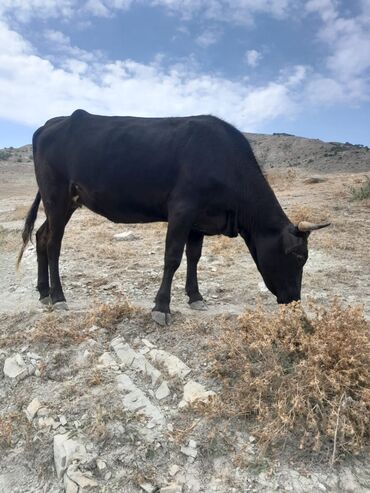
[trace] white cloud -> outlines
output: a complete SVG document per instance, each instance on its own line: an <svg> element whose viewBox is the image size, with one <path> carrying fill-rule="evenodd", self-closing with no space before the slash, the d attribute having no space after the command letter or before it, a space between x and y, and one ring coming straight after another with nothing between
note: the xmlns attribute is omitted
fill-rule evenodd
<svg viewBox="0 0 370 493"><path fill-rule="evenodd" d="M0 5L0 17L5 15L13 17L19 21L23 22L27 22L35 17L43 18L54 17L70 18L77 7L77 0L1 0Z"/></svg>
<svg viewBox="0 0 370 493"><path fill-rule="evenodd" d="M347 103L355 103L370 99L370 60L369 56L370 50L370 0L363 0L360 4L362 10L357 16L347 17L341 14L338 2L333 0L309 0L305 6L308 13L318 14L323 22L318 32L318 40L326 45L328 52L326 58L327 74L316 74L308 87L308 93L311 100L316 97L318 102L334 103L339 101Z"/></svg>
<svg viewBox="0 0 370 493"><path fill-rule="evenodd" d="M25 23L35 17L45 18L52 17L62 17L69 18L86 14L91 14L95 16L107 17L112 15L119 10L127 10L135 3L144 5L148 7L159 6L186 19L201 15L208 19L216 20L222 22L231 22L237 24L252 24L255 14L264 13L276 17L284 17L289 13L289 9L294 7L295 3L293 0L83 0L28 0L1 0L0 9L0 16L5 14Z"/></svg>
<svg viewBox="0 0 370 493"><path fill-rule="evenodd" d="M49 30L45 30L44 36L47 40L53 43L56 43L57 45L68 46L70 45L70 38L60 31L47 29Z"/></svg>
<svg viewBox="0 0 370 493"><path fill-rule="evenodd" d="M248 50L245 55L245 59L247 64L253 68L257 66L262 57L262 54L256 50L254 49L250 50Z"/></svg>
<svg viewBox="0 0 370 493"><path fill-rule="evenodd" d="M4 23L0 23L0 39L12 40L7 45L7 51L0 51L0 117L27 124L36 127L49 118L58 115L67 115L79 107L95 113L146 116L170 116L206 113L215 114L232 122L244 130L257 130L265 122L280 116L292 115L296 110L295 97L296 84L291 81L292 74L281 77L276 81L256 88L237 81L231 81L222 77L201 73L190 64L178 64L167 69L163 67L161 57L157 57L152 64L144 64L129 60L106 61L102 59L87 63L77 57L68 56L58 65L32 52L32 47ZM50 36L67 43L68 39L49 31Z"/></svg>
<svg viewBox="0 0 370 493"><path fill-rule="evenodd" d="M217 43L222 35L222 32L218 30L205 30L201 35L196 38L196 43L205 48Z"/></svg>

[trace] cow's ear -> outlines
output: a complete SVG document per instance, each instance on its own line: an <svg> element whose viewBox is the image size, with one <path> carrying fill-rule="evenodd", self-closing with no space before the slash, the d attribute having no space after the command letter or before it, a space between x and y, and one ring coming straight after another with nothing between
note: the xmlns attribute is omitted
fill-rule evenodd
<svg viewBox="0 0 370 493"><path fill-rule="evenodd" d="M295 226L291 225L283 231L283 249L285 254L288 254L292 252L296 252L299 253L305 246L309 233L303 233L298 230Z"/></svg>

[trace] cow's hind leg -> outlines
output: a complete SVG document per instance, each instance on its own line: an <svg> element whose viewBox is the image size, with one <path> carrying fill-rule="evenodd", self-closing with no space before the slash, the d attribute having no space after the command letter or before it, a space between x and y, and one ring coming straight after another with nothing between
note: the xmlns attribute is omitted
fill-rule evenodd
<svg viewBox="0 0 370 493"><path fill-rule="evenodd" d="M171 288L173 277L181 262L182 255L195 217L195 211L186 207L179 203L175 209L170 210L168 221L168 226L166 240L164 270L161 285L155 299L155 305L152 311L152 319L161 325L167 325L170 321L170 300Z"/></svg>
<svg viewBox="0 0 370 493"><path fill-rule="evenodd" d="M184 287L189 298L189 304L192 309L199 310L206 310L207 306L203 299L202 295L199 291L197 275L197 266L201 255L204 236L202 233L192 230L189 234L186 245L187 267L186 287Z"/></svg>
<svg viewBox="0 0 370 493"><path fill-rule="evenodd" d="M47 246L47 250L50 278L50 298L54 309L68 309L60 280L59 267L59 259L62 241L66 225L76 208L68 201L63 201L59 200L47 213L48 222L49 228Z"/></svg>
<svg viewBox="0 0 370 493"><path fill-rule="evenodd" d="M36 233L36 247L38 267L38 277L37 288L39 292L40 296L40 302L44 304L49 304L51 301L50 296L49 274L48 265L47 247L48 233L48 224L47 219L40 227Z"/></svg>

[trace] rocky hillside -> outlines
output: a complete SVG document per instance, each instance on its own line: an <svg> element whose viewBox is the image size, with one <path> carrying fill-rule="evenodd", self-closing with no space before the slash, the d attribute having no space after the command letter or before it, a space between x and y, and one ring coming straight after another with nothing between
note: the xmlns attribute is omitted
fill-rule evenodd
<svg viewBox="0 0 370 493"><path fill-rule="evenodd" d="M299 167L306 170L311 170L325 173L336 172L364 172L370 170L370 149L366 146L335 142L324 142L318 139L309 139L286 134L276 134L270 135L246 133L245 135L250 142L257 157L262 167L266 169L281 167Z"/></svg>
<svg viewBox="0 0 370 493"><path fill-rule="evenodd" d="M309 139L287 134L275 134L271 135L247 133L245 135L250 142L261 166L266 169L285 167L298 167L302 169L326 173L337 172L365 172L370 170L370 148L366 146L335 142L324 142L318 139ZM16 149L11 147L0 150L0 161L32 162L32 148L30 144Z"/></svg>

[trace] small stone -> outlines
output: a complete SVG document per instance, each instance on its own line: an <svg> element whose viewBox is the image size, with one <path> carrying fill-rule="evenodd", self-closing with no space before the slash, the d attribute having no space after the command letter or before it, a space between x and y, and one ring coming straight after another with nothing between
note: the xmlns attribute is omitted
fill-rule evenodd
<svg viewBox="0 0 370 493"><path fill-rule="evenodd" d="M166 381L164 381L158 388L155 394L156 398L159 400L161 400L169 396L170 395L170 391L168 385Z"/></svg>
<svg viewBox="0 0 370 493"><path fill-rule="evenodd" d="M101 471L107 468L106 462L105 462L102 460L98 458L96 461L97 468Z"/></svg>
<svg viewBox="0 0 370 493"><path fill-rule="evenodd" d="M153 493L155 489L155 488L152 484L148 483L143 483L139 485L141 489L147 493Z"/></svg>
<svg viewBox="0 0 370 493"><path fill-rule="evenodd" d="M211 399L213 399L216 395L214 391L206 391L204 386L194 381L190 380L184 387L184 392L182 401L178 404L180 408L186 407L186 405L191 404L198 402L209 403Z"/></svg>
<svg viewBox="0 0 370 493"><path fill-rule="evenodd" d="M198 453L197 450L191 447L181 447L181 449L180 449L183 454L189 457L191 457L195 459Z"/></svg>
<svg viewBox="0 0 370 493"><path fill-rule="evenodd" d="M256 440L256 438L254 436L250 435L249 437L249 441L250 443L254 443Z"/></svg>
<svg viewBox="0 0 370 493"><path fill-rule="evenodd" d="M129 231L120 233L114 235L114 239L117 241L130 241L134 240L139 239L139 237L135 235L133 231Z"/></svg>
<svg viewBox="0 0 370 493"><path fill-rule="evenodd" d="M55 421L52 417L40 417L38 421L38 427L41 428L51 428L56 429L61 425Z"/></svg>
<svg viewBox="0 0 370 493"><path fill-rule="evenodd" d="M146 339L142 339L142 341L146 347L147 346L149 349L153 349L156 348L156 345L152 343L148 340Z"/></svg>
<svg viewBox="0 0 370 493"><path fill-rule="evenodd" d="M108 480L112 477L112 473L109 471L105 474L104 479L107 480Z"/></svg>
<svg viewBox="0 0 370 493"><path fill-rule="evenodd" d="M21 380L25 378L29 375L28 368L23 358L20 354L17 354L12 357L7 358L4 363L4 375L9 378L14 379L17 381Z"/></svg>
<svg viewBox="0 0 370 493"><path fill-rule="evenodd" d="M197 446L197 442L191 439L190 439L188 443L188 446L192 448L196 448Z"/></svg>
<svg viewBox="0 0 370 493"><path fill-rule="evenodd" d="M169 469L169 473L172 477L175 476L180 469L180 467L178 465L174 464L172 465L171 465Z"/></svg>
<svg viewBox="0 0 370 493"><path fill-rule="evenodd" d="M41 404L38 398L34 398L27 407L25 411L27 418L30 421L34 420L33 419L36 415L38 411L41 407Z"/></svg>
<svg viewBox="0 0 370 493"><path fill-rule="evenodd" d="M162 364L166 369L168 373L171 377L175 377L184 378L192 371L185 363L175 356L163 350L152 349L149 354L152 360L156 363Z"/></svg>
<svg viewBox="0 0 370 493"><path fill-rule="evenodd" d="M59 420L62 426L66 426L67 422L67 420L65 416L64 415L60 415L59 418Z"/></svg>
<svg viewBox="0 0 370 493"><path fill-rule="evenodd" d="M116 364L116 362L109 352L104 352L98 359L100 365L105 366L115 366Z"/></svg>

